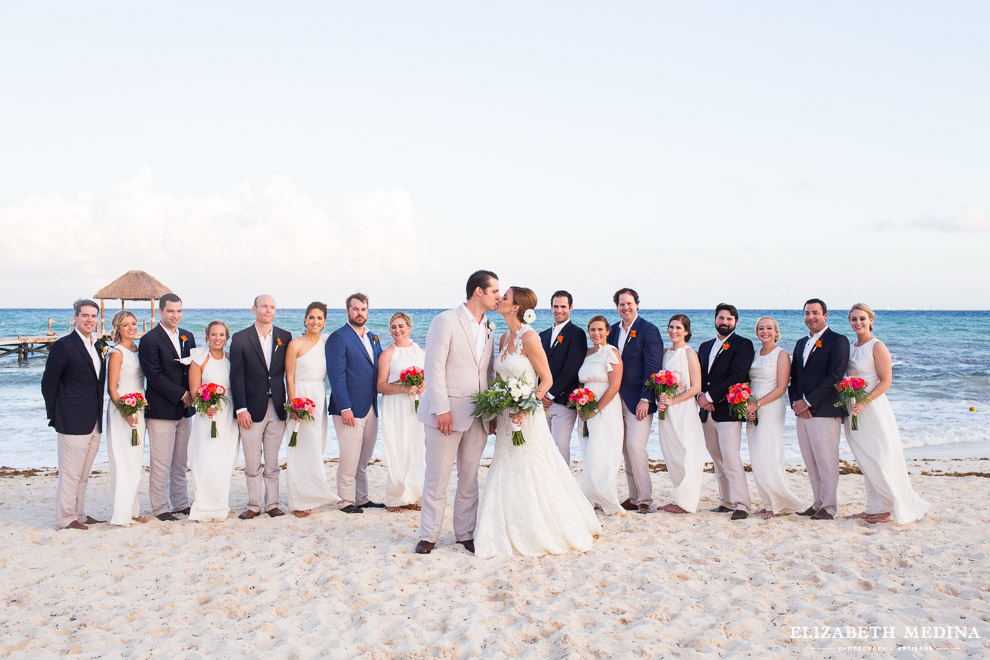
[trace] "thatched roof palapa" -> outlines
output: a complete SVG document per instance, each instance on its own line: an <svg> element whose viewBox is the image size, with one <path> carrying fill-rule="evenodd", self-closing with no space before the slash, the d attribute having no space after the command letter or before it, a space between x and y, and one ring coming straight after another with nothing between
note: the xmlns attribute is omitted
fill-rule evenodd
<svg viewBox="0 0 990 660"><path fill-rule="evenodd" d="M131 270L101 289L95 294L94 298L99 300L108 299L131 300L152 300L160 299L165 293L173 293L170 289L154 277L141 270Z"/></svg>

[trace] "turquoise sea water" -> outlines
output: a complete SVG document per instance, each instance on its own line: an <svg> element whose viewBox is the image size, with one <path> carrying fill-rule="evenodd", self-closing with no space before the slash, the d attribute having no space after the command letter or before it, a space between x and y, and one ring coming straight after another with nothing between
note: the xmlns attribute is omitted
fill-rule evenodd
<svg viewBox="0 0 990 660"><path fill-rule="evenodd" d="M990 455L990 334L990 311L878 311L875 334L890 348L894 362L894 383L888 395L895 410L905 447L933 447L958 442L968 452L986 448L984 455ZM39 386L45 359L40 356L19 364L15 357L0 358L0 464L15 467L56 466L56 437L47 423ZM49 316L58 321L54 328L60 335L68 331L71 309L0 309L0 337L45 335ZM781 329L780 345L790 352L796 340L806 333L801 310L740 310L739 332L759 345L753 332L756 321L761 315L775 316ZM251 310L219 309L187 309L181 326L194 333L201 344L205 324L214 319L225 320L234 332L253 323ZM641 315L659 326L666 340L665 324L672 313L688 313L693 323L693 348L714 335L712 310L641 310ZM413 309L413 340L423 346L430 321L439 309ZM296 334L302 331L303 309L279 309L275 324ZM369 324L387 346L391 340L386 328L392 309L371 309ZM785 432L785 458L799 460L793 416L789 415ZM613 322L619 318L615 310L575 310L571 319L583 326L592 315L603 314ZM832 310L831 329L855 338L845 319L845 310ZM330 310L327 333L347 320L343 309ZM540 331L553 323L549 309L538 310L534 327ZM655 421L648 447L651 458L661 458ZM339 455L331 425L326 457ZM150 316L147 307L135 306L139 320ZM504 330L499 314L489 314L489 318ZM580 458L576 434L571 456ZM97 462L107 460L103 448ZM375 455L383 455L380 442ZM491 440L486 455L491 456Z"/></svg>

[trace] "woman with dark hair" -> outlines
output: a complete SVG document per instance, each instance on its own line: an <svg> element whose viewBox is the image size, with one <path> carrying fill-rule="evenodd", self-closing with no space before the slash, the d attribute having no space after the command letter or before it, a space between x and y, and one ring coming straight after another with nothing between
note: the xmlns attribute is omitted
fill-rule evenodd
<svg viewBox="0 0 990 660"><path fill-rule="evenodd" d="M340 500L329 485L323 460L327 437L328 420L327 405L327 371L325 346L328 336L321 333L326 324L327 306L320 302L313 302L308 306L304 315L305 334L289 342L285 363L287 394L289 402L296 398L310 398L315 404L314 420L299 423L295 447L287 447L287 491L289 508L297 518L308 517L314 507L335 504ZM297 419L290 412L286 426L286 433L290 436L295 431Z"/></svg>
<svg viewBox="0 0 990 660"><path fill-rule="evenodd" d="M669 319L667 329L671 344L663 353L662 368L675 374L677 378L677 392L672 398L662 393L658 398L658 409L663 416L659 421L659 440L667 471L672 481L671 502L659 509L671 513L682 514L696 512L700 499L705 459L705 440L695 397L701 390L701 368L698 356L687 343L691 339L690 318L683 314L675 314Z"/></svg>
<svg viewBox="0 0 990 660"><path fill-rule="evenodd" d="M480 505L474 546L478 557L525 555L530 556L590 550L594 537L601 534L601 528L592 506L584 496L553 440L541 406L537 412L512 415L505 413L498 418L494 454ZM531 289L511 286L498 303L497 311L502 315L509 330L500 338L500 352L495 361L495 372L501 379L520 379L522 389L529 389L538 402L553 384L547 359L538 335L529 325L535 318L537 298ZM513 423L523 432L524 444L513 444Z"/></svg>
<svg viewBox="0 0 990 660"><path fill-rule="evenodd" d="M112 317L112 340L116 345L109 353L107 371L107 382L108 394L113 404L107 407L107 447L113 507L109 523L113 525L130 525L133 521L147 522L148 518L141 517L137 494L142 474L145 438L145 422L143 410L125 418L115 406L124 395L137 393L145 396L145 378L140 366L135 339L137 332L137 319L131 311L121 310ZM137 445L132 444L133 429L137 431L139 440Z"/></svg>
<svg viewBox="0 0 990 660"><path fill-rule="evenodd" d="M396 311L388 322L393 344L383 351L378 360L377 392L382 395L380 425L388 472L385 500L386 509L393 513L406 509L419 511L425 475L425 431L423 423L418 420L416 407L419 396L423 393L425 385L414 386L403 384L400 378L402 372L411 367L424 368L425 351L409 339L413 323L406 312Z"/></svg>

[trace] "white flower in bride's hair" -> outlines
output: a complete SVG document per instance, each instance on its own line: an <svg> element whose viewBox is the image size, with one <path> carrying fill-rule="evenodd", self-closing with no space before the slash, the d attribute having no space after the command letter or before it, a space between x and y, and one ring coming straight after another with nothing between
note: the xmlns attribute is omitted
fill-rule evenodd
<svg viewBox="0 0 990 660"><path fill-rule="evenodd" d="M523 322L529 324L533 323L535 321L536 317L535 311L532 309L527 309L523 316Z"/></svg>

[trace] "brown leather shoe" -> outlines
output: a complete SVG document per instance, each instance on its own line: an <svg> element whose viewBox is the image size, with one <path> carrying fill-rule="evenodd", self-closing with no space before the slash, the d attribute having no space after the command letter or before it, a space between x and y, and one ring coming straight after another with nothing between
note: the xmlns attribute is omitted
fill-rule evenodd
<svg viewBox="0 0 990 660"><path fill-rule="evenodd" d="M81 522L83 523L81 524L89 525L100 524L105 522L106 521L98 520L90 516L87 516L86 520Z"/></svg>
<svg viewBox="0 0 990 660"><path fill-rule="evenodd" d="M277 507L273 507L265 512L271 517L276 517L283 516L284 512Z"/></svg>
<svg viewBox="0 0 990 660"><path fill-rule="evenodd" d="M174 514L180 514L188 516L191 512L191 507L186 507L186 508L174 511L171 512Z"/></svg>
<svg viewBox="0 0 990 660"><path fill-rule="evenodd" d="M86 525L74 520L70 523L61 529L68 529L87 530L88 528Z"/></svg>
<svg viewBox="0 0 990 660"><path fill-rule="evenodd" d="M798 514L796 515L803 516L812 516L816 513L816 509L812 506L810 507L804 511L796 513Z"/></svg>
<svg viewBox="0 0 990 660"><path fill-rule="evenodd" d="M174 521L178 520L174 515L168 512L166 512L156 515L156 518L161 521Z"/></svg>
<svg viewBox="0 0 990 660"><path fill-rule="evenodd" d="M749 517L749 513L747 511L740 509L734 511L730 518L731 521L747 519Z"/></svg>
<svg viewBox="0 0 990 660"><path fill-rule="evenodd" d="M820 509L812 515L810 517L811 520L833 520L834 517L825 510L824 509Z"/></svg>
<svg viewBox="0 0 990 660"><path fill-rule="evenodd" d="M639 505L636 509L637 513L644 514L650 514L650 506L644 503Z"/></svg>
<svg viewBox="0 0 990 660"><path fill-rule="evenodd" d="M627 499L623 501L620 505L623 509L630 511L637 511L637 504L632 503L631 499L627 498Z"/></svg>
<svg viewBox="0 0 990 660"><path fill-rule="evenodd" d="M432 542L422 540L418 542L415 548L415 553L425 555L431 553L436 544Z"/></svg>
<svg viewBox="0 0 990 660"><path fill-rule="evenodd" d="M475 553L475 548L474 541L471 539L463 541L457 541L457 544L461 545L469 552L473 554Z"/></svg>
<svg viewBox="0 0 990 660"><path fill-rule="evenodd" d="M259 515L259 513L252 510L246 509L240 514L239 514L238 518L244 520L249 520Z"/></svg>

